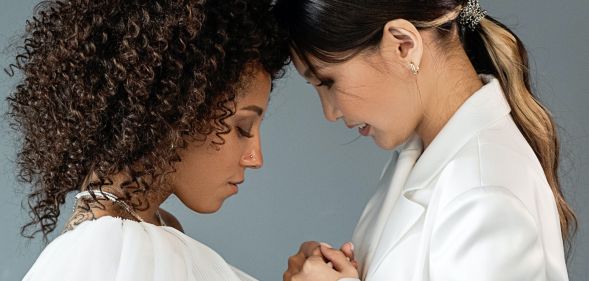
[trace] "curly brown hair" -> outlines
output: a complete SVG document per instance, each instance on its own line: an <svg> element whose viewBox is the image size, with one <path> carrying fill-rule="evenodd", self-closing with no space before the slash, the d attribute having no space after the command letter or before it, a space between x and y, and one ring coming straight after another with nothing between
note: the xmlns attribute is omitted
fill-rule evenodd
<svg viewBox="0 0 589 281"><path fill-rule="evenodd" d="M172 171L172 164L180 160L177 150L185 147L190 139L216 134L216 144L223 145L222 136L232 129L223 121L235 113L234 104L241 80L252 63L261 66L274 79L280 77L288 60L288 47L285 34L278 28L272 13L270 0L56 0L40 2L27 27L15 61L6 70L10 76L22 75L15 89L8 97L10 123L22 139L22 146L17 154L18 178L30 188L27 201L31 220L20 229L23 236L32 238L41 231L44 239L54 230L67 194L80 189L89 174L94 173L101 179L93 184L99 188L110 183L109 177L124 170L131 176L130 186L140 187L128 192L146 192L154 182L142 180L145 176L157 178Z"/></svg>

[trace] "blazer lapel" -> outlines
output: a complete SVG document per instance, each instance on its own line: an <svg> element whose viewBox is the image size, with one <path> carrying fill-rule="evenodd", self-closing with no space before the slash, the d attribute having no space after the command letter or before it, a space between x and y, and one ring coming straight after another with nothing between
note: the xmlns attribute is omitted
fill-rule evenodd
<svg viewBox="0 0 589 281"><path fill-rule="evenodd" d="M383 198L382 206L376 219L372 241L368 256L365 262L364 278L369 277L373 271L377 268L386 254L415 223L424 212L423 207L405 197L403 189L408 178L414 166L422 151L422 145L420 140L417 136L413 136L401 150L395 168L389 187ZM391 214L395 214L395 219L391 219Z"/></svg>
<svg viewBox="0 0 589 281"><path fill-rule="evenodd" d="M399 152L395 151L388 163L386 165L381 175L376 193L372 197L367 204L355 228L352 240L356 246L355 255L356 259L360 261L358 269L361 275L365 276L366 270L376 245L377 240L376 236L380 237L382 226L378 227L379 216L382 216L383 205L389 193L389 189L391 182L399 156Z"/></svg>

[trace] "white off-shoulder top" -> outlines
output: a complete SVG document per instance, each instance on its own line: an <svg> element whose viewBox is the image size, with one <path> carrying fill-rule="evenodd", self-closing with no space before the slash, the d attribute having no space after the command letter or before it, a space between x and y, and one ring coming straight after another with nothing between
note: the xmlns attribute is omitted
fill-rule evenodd
<svg viewBox="0 0 589 281"><path fill-rule="evenodd" d="M185 281L207 280L222 281L250 281L255 279L228 264L222 257L210 248L172 227L161 226L113 217L107 216L82 223L73 230L59 236L45 248L24 278L23 281L76 281L80 280L123 281L133 280L152 281L166 280Z"/></svg>

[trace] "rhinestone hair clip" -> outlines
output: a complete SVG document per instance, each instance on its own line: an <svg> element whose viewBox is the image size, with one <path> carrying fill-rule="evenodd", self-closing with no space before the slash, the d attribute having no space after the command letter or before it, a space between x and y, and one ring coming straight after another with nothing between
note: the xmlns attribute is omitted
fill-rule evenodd
<svg viewBox="0 0 589 281"><path fill-rule="evenodd" d="M487 11L482 9L478 0L468 0L467 4L462 9L458 18L458 22L463 26L467 28L472 31L476 29L482 19L487 15Z"/></svg>

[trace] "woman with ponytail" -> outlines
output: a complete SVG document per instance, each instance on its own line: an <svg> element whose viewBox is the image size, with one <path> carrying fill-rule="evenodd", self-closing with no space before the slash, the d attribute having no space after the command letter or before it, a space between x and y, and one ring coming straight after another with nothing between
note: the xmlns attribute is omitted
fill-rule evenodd
<svg viewBox="0 0 589 281"><path fill-rule="evenodd" d="M377 192L368 203L358 223L352 240L355 250L353 255L332 249L324 244L305 242L298 253L291 256L284 280L369 280L373 281L428 280L553 280L568 280L565 252L576 226L575 215L563 197L558 178L558 139L551 115L532 93L526 51L518 37L481 8L477 0L388 1L322 0L277 0L278 18L290 35L292 59L297 70L318 92L326 119L332 121L343 120L349 128L357 127L361 136L370 136L381 149L396 151L382 174Z"/></svg>

